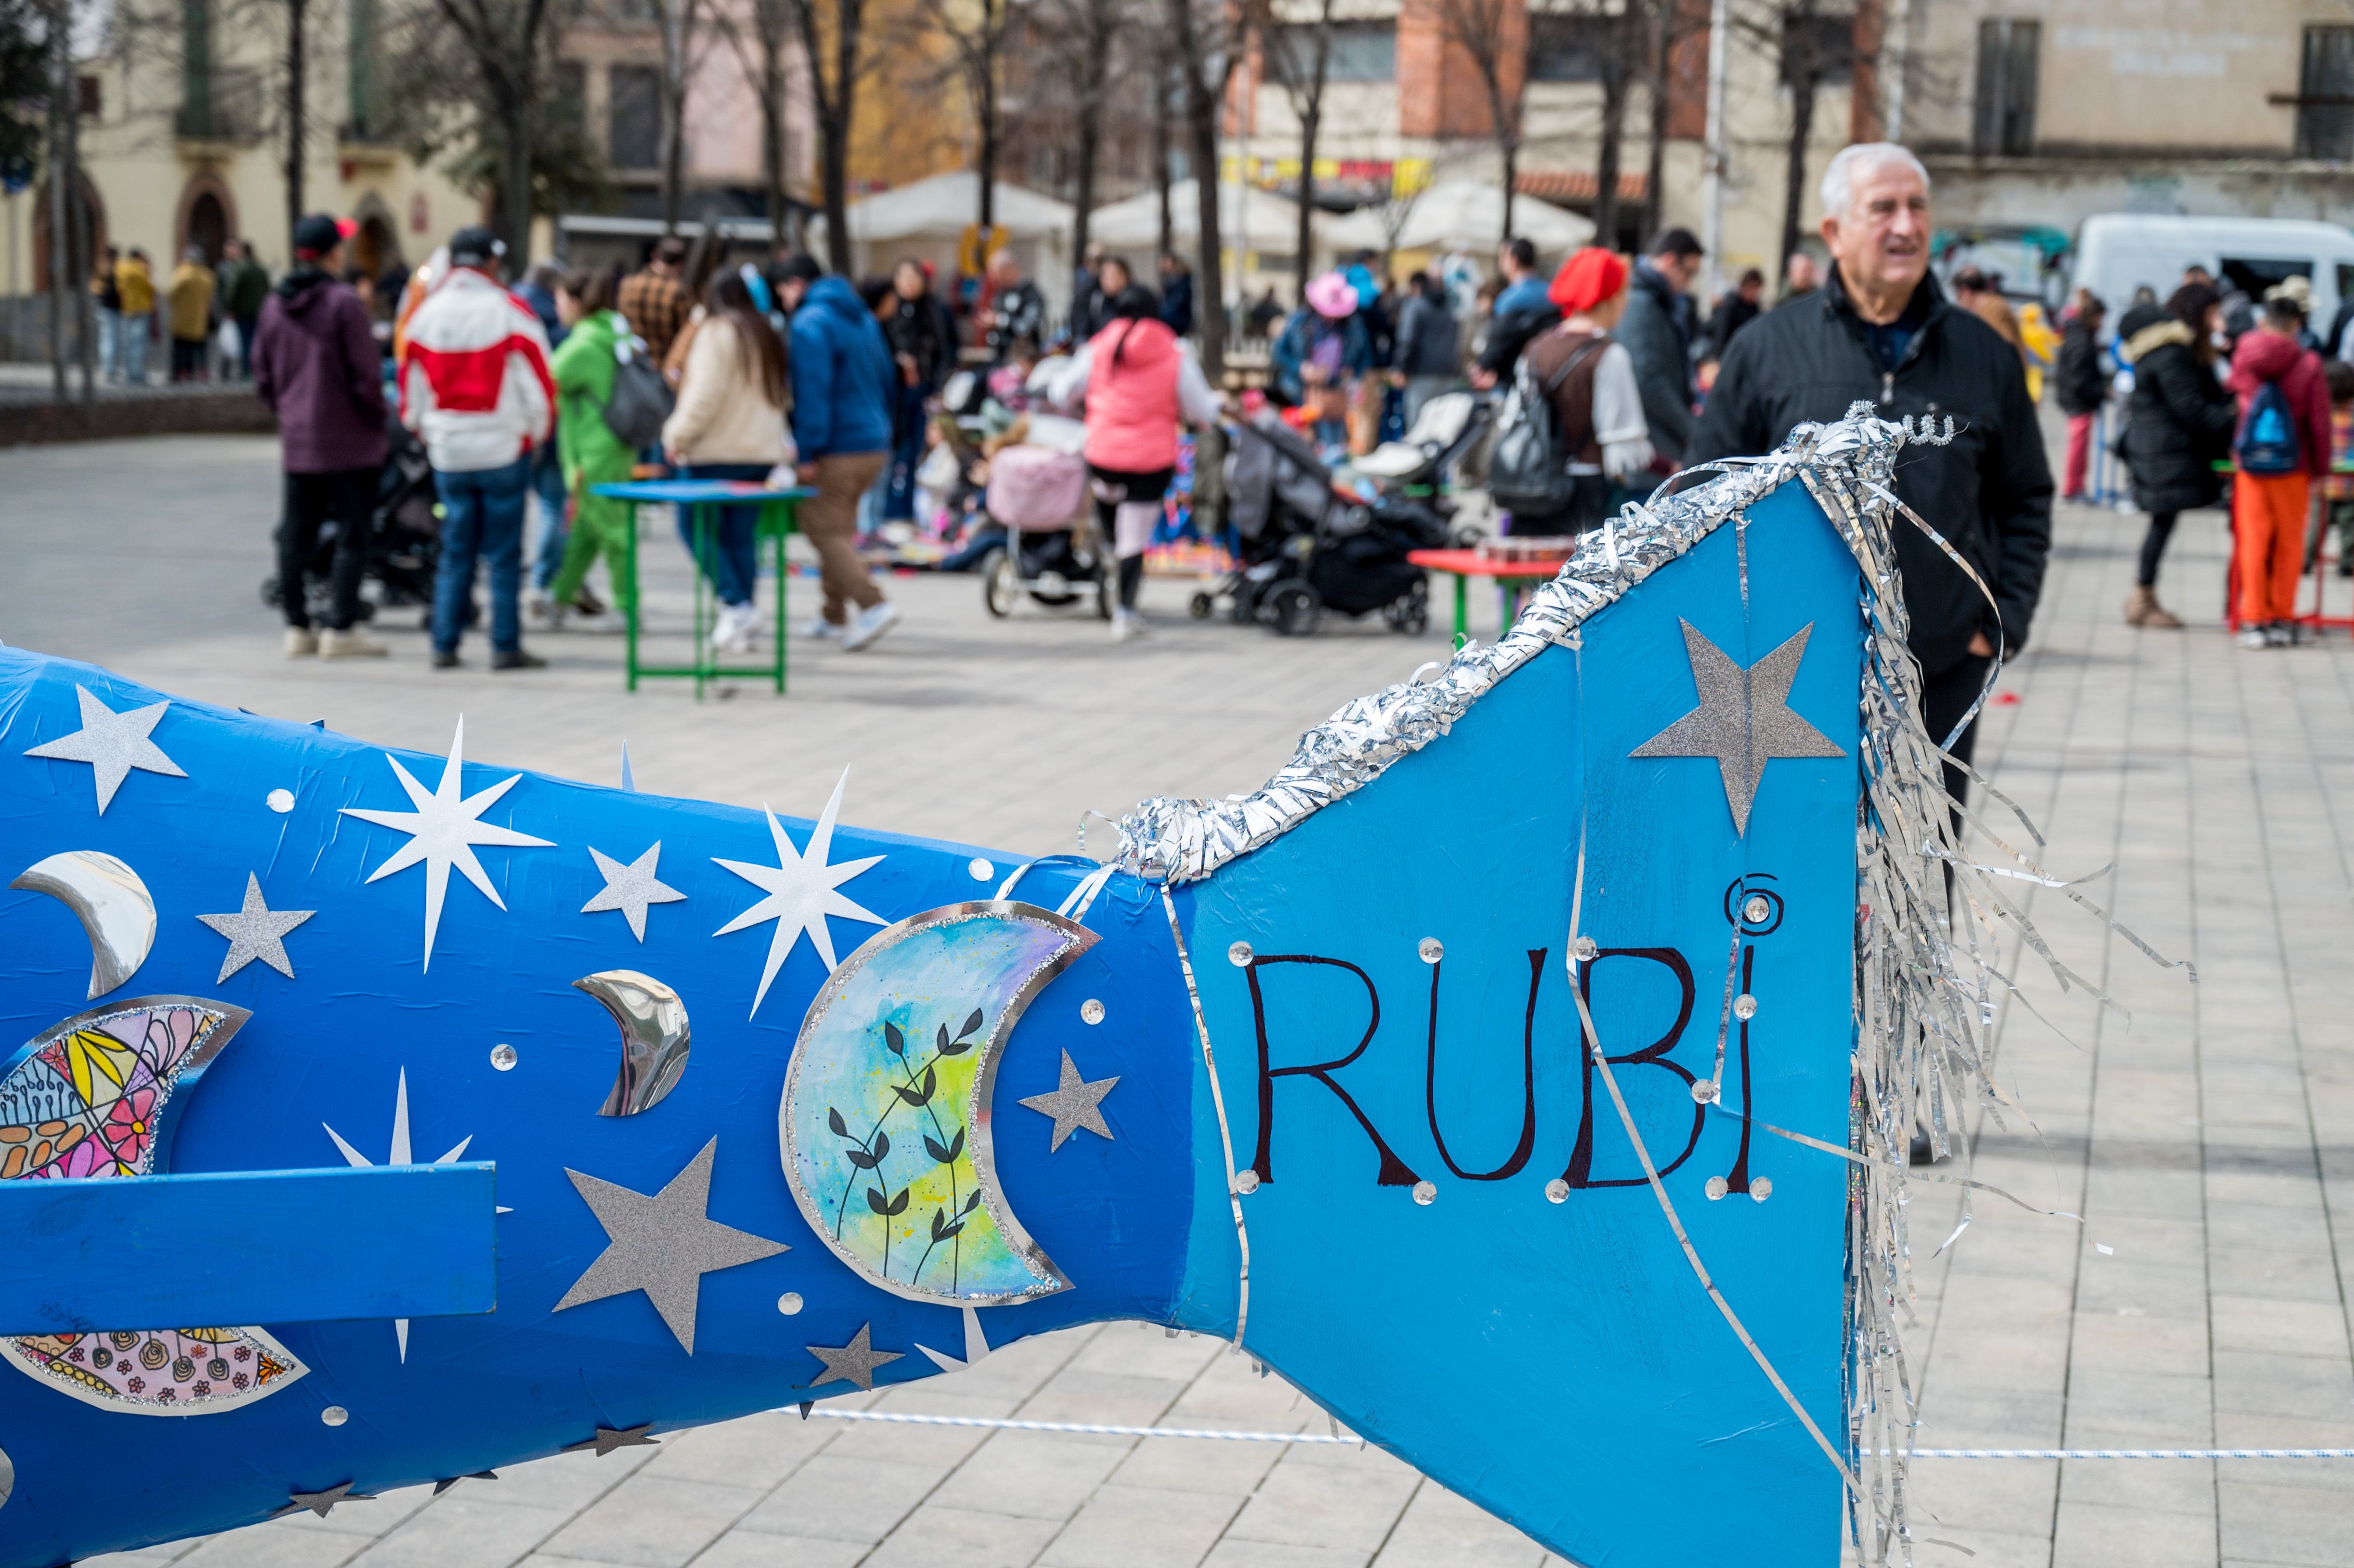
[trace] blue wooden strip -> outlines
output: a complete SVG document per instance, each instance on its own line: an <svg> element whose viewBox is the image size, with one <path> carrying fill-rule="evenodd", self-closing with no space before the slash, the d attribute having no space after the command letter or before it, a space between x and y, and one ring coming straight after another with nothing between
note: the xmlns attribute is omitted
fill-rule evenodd
<svg viewBox="0 0 2354 1568"><path fill-rule="evenodd" d="M464 1164L0 1182L0 1334L483 1314L495 1308L495 1167Z"/></svg>
<svg viewBox="0 0 2354 1568"><path fill-rule="evenodd" d="M769 501L810 499L818 493L812 488L801 486L777 487L742 482L713 480L671 480L610 482L592 486L592 493L598 496L652 503L753 504Z"/></svg>

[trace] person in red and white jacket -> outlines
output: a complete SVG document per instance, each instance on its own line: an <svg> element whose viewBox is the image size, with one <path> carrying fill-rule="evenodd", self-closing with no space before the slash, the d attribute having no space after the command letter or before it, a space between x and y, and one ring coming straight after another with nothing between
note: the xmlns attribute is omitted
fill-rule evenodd
<svg viewBox="0 0 2354 1568"><path fill-rule="evenodd" d="M492 668L504 670L541 667L546 662L521 648L520 597L523 524L534 456L554 435L555 396L544 329L530 308L499 281L494 272L504 247L484 228L471 226L455 233L448 248L451 265L408 321L400 371L400 417L426 447L443 508L442 538L431 624L434 668L455 668L478 556L490 564Z"/></svg>

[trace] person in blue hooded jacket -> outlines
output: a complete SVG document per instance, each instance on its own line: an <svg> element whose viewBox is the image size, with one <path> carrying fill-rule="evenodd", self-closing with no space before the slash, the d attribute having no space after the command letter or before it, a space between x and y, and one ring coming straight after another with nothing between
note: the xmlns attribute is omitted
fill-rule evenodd
<svg viewBox="0 0 2354 1568"><path fill-rule="evenodd" d="M824 274L813 257L792 256L779 267L777 292L790 318L789 355L799 479L819 493L801 507L798 524L822 559L822 615L808 628L811 637L840 637L846 651L868 646L897 620L898 612L876 587L855 547L857 504L888 461L896 372L880 324L846 279Z"/></svg>

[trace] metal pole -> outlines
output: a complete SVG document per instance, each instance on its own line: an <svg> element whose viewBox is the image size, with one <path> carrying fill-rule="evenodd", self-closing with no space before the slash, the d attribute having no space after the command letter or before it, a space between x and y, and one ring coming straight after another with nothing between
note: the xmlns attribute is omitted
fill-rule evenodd
<svg viewBox="0 0 2354 1568"><path fill-rule="evenodd" d="M1723 199L1727 149L1725 143L1725 102L1728 36L1730 28L1730 0L1711 0L1703 177L1704 239L1708 281L1703 298L1714 298L1723 288Z"/></svg>
<svg viewBox="0 0 2354 1568"><path fill-rule="evenodd" d="M1884 137L1891 143L1903 143L1913 0L1897 0L1897 22L1893 67L1883 64L1882 74L1887 82ZM1883 47L1883 61L1893 52Z"/></svg>

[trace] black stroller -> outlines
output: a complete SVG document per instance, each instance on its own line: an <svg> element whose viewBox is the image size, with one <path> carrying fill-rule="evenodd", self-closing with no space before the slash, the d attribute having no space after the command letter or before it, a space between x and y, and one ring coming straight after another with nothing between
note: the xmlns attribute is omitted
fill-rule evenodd
<svg viewBox="0 0 2354 1568"><path fill-rule="evenodd" d="M1428 503L1404 495L1384 495L1370 503L1338 490L1314 448L1270 408L1235 429L1226 472L1225 520L1238 540L1238 568L1214 588L1194 593L1190 609L1197 620L1217 613L1221 599L1236 623L1263 623L1279 635L1309 635L1328 609L1354 618L1379 610L1392 629L1412 636L1427 629L1427 577L1405 558L1412 550L1439 547L1447 542L1446 522Z"/></svg>
<svg viewBox="0 0 2354 1568"><path fill-rule="evenodd" d="M437 492L424 446L388 411L387 460L380 472L364 552L361 620L372 619L379 608L430 604L438 565L440 533ZM322 528L307 573L307 609L313 619L323 624L331 608L330 573L338 525L331 522ZM281 606L282 584L274 572L260 586L263 604L274 609ZM372 599L365 588L370 582L376 585Z"/></svg>

